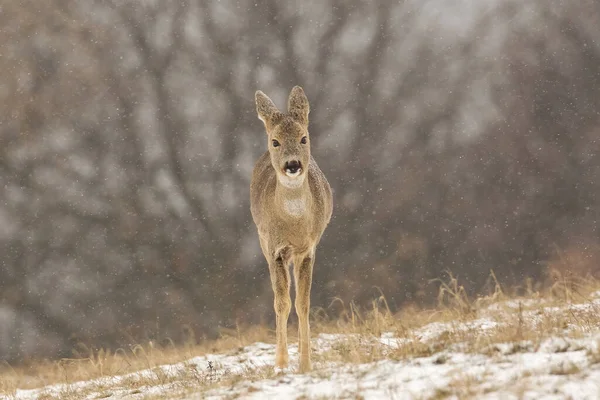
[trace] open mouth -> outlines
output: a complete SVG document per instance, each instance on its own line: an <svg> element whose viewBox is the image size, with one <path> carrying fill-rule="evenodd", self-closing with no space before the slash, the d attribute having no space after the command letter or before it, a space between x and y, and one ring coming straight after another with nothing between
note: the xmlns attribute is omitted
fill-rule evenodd
<svg viewBox="0 0 600 400"><path fill-rule="evenodd" d="M292 160L294 161L287 161L284 166L284 171L287 176L292 177L296 177L301 174L302 170L302 166L301 162L297 160Z"/></svg>

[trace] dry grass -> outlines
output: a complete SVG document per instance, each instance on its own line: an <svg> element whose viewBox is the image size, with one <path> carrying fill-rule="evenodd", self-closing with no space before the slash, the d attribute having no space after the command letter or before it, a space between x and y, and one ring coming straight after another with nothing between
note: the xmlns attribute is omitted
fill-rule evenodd
<svg viewBox="0 0 600 400"><path fill-rule="evenodd" d="M489 354L510 351L515 352L536 349L543 340L551 336L577 338L600 327L600 306L580 308L564 306L590 302L593 293L600 290L600 282L590 278L576 279L555 275L555 282L542 292L527 290L525 295L506 294L491 271L490 277L493 289L489 295L471 299L455 277L450 273L448 279L439 281L438 307L428 310L409 306L395 315L391 313L383 295L373 301L370 309L361 311L353 304L343 308L340 318L334 321L327 320L325 310L315 310L313 318L317 323L316 332L345 334L344 339L339 341L330 349L316 355L316 360L324 362L365 363L386 359L400 360L428 356L448 350ZM418 336L419 328L436 322L443 323L449 328L443 330L427 341ZM379 339L383 332L392 332L396 338L405 339L395 349L383 344ZM472 321L483 318L490 322L489 326L469 325ZM514 343L508 351L504 345L500 350L497 344ZM440 353L438 362L443 362L444 353ZM589 355L600 361L600 355Z"/></svg>
<svg viewBox="0 0 600 400"><path fill-rule="evenodd" d="M152 342L134 345L127 349L118 349L114 351L101 350L97 351L81 346L74 352L76 357L57 360L41 360L14 367L6 363L0 366L0 394L9 394L14 393L16 389L29 389L58 383L69 384L80 381L126 374L145 369L154 369L161 365L170 364L184 361L196 356L207 354L222 353L236 349L258 341L268 342L272 341L272 336L267 328L258 326L245 329L243 333L239 330L223 330L220 339L197 345L157 347ZM156 377L159 382L161 377ZM157 382L146 382L150 384Z"/></svg>
<svg viewBox="0 0 600 400"><path fill-rule="evenodd" d="M383 294L373 301L369 309L361 309L352 303L344 304L338 299L333 303L343 311L335 320L329 319L327 309L314 309L312 315L312 328L314 336L320 333L345 334L326 350L314 348L315 375L327 373L325 369L320 371L318 366L332 363L361 364L386 359L400 360L436 355L435 363L445 363L444 350L459 350L463 352L476 352L490 355L524 351L537 348L542 340L551 336L576 338L600 327L600 310L588 307L564 307L568 304L584 303L590 300L592 293L600 290L600 283L590 279L576 279L555 275L553 284L541 293L527 288L521 297L507 292L500 286L492 273L490 278L492 283L489 295L472 299L454 276L439 281L438 306L432 309L406 307L398 313L392 314ZM219 340L192 346L160 348L148 343L114 351L80 349L78 357L53 361L41 361L16 367L5 364L0 366L0 394L12 395L17 388L25 389L60 383L67 384L61 394L48 394L45 398L78 398L89 392L99 393L98 398L111 397L118 390L120 395L143 393L140 389L146 386L169 386L169 399L183 396L190 391L205 391L212 388L242 385L248 393L253 391L252 381L276 377L273 367L249 367L241 372L216 374L210 370L200 370L192 364L177 375L169 375L157 366L185 361L199 355L222 353L234 350L258 341L273 343L273 331L265 326L223 332ZM153 373L123 379L117 387L100 383L83 388L75 387L74 382L126 374L140 370L151 370ZM469 397L469 377L456 376L456 385L448 388L451 394ZM420 328L437 322L445 323L444 328L429 338L420 337ZM381 334L392 331L394 337L400 340L399 345L392 347L381 342ZM558 375L567 375L579 372L575 365L566 365L553 372ZM472 321L483 319L490 322L487 326L471 325ZM600 355L589 353L589 359L600 363ZM143 398L163 398L160 393ZM440 393L441 398L449 393Z"/></svg>

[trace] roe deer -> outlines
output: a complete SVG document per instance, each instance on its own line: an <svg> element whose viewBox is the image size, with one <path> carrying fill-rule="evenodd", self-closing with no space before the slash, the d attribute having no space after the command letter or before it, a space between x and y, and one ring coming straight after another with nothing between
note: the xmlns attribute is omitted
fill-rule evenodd
<svg viewBox="0 0 600 400"><path fill-rule="evenodd" d="M268 150L260 158L254 167L251 184L251 212L258 231L261 248L268 263L274 297L274 305L276 316L276 367L283 368L288 367L287 324L291 307L289 266L293 262L296 292L295 306L299 324L299 338L300 372L311 370L309 314L311 281L316 247L331 217L333 206L331 189L327 180L310 153L310 142L308 130L309 103L302 88L296 85L289 94L287 114L280 112L268 96L258 90L255 95L258 118L264 122L267 134Z"/></svg>

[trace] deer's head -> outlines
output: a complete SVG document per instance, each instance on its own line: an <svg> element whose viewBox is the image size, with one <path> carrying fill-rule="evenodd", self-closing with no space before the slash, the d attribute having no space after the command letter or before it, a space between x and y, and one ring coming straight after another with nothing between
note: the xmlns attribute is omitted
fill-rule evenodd
<svg viewBox="0 0 600 400"><path fill-rule="evenodd" d="M304 182L310 159L310 142L308 130L308 123L309 105L308 100L301 87L295 86L291 91L288 100L288 108L287 113L280 112L269 97L259 90L255 95L258 118L264 122L268 139L268 149L273 167L277 173L278 181L285 186L290 188L299 187Z"/></svg>

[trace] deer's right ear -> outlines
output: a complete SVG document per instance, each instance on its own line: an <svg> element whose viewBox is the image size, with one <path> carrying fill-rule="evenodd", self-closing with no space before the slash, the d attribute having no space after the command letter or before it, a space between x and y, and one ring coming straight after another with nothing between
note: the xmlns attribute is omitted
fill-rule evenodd
<svg viewBox="0 0 600 400"><path fill-rule="evenodd" d="M258 117L264 123L267 130L269 130L277 121L282 115L269 97L261 91L259 89L255 94L255 99Z"/></svg>

